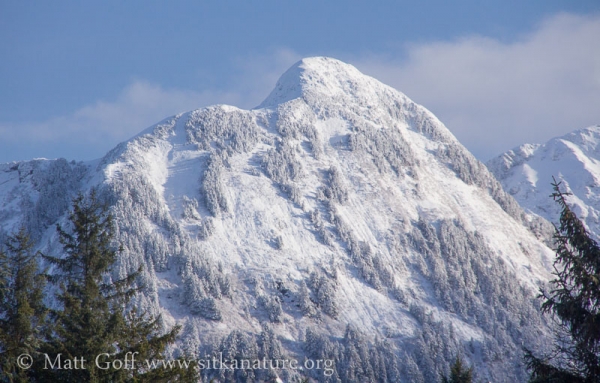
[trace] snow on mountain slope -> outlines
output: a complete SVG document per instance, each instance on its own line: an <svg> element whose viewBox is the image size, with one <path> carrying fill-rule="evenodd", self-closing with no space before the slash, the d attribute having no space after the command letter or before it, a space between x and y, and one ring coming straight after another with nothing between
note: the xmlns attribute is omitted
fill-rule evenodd
<svg viewBox="0 0 600 383"><path fill-rule="evenodd" d="M34 216L46 217L34 226L39 227L40 248L47 252L59 252L52 224L65 219L65 201L77 191L96 186L111 205L117 224L117 240L123 247L116 272L121 277L143 264L146 289L137 303L163 316L166 325L184 325L180 348L197 357L208 351L237 352L238 358L273 357L279 347L287 357L336 359L336 370L331 377L318 370L305 372L320 381L437 381L458 352L474 366L478 378L501 382L525 381L521 345L543 350L549 328L535 303L536 287L548 280L553 254L544 243L549 234L548 222L524 213L482 164L475 159L432 114L397 91L339 61L327 58L304 59L286 71L265 101L253 111L218 105L171 117L122 144L95 163L79 164L45 161L64 170L51 172L41 181L20 177L21 168L40 166L36 161L3 165L0 181L2 227L5 233ZM61 190L47 177L58 172L70 180ZM58 207L39 196L60 192ZM294 372L279 372L281 376L291 381Z"/></svg>
<svg viewBox="0 0 600 383"><path fill-rule="evenodd" d="M70 205L74 193L82 187L81 182L88 169L84 164L72 162L70 163L63 159L54 160L36 159L38 160L0 164L0 237L9 233L17 231L19 227L24 225L34 239L38 240L48 226L54 224Z"/></svg>
<svg viewBox="0 0 600 383"><path fill-rule="evenodd" d="M586 224L591 232L598 237L600 233L600 125L578 130L561 137L555 138L542 145L525 144L489 161L488 166L504 186L505 190L520 202L522 206L552 222L558 222L559 210L551 197L553 177L562 182L563 189L573 194L568 199L574 211Z"/></svg>

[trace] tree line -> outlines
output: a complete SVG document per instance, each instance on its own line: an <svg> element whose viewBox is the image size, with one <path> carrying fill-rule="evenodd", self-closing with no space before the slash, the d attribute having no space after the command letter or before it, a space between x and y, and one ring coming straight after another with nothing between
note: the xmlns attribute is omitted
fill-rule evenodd
<svg viewBox="0 0 600 383"><path fill-rule="evenodd" d="M73 202L67 226L57 225L57 234L63 249L61 257L34 252L34 245L25 228L9 236L0 249L0 382L196 382L201 378L193 365L172 364L172 368L151 367L144 361L165 359L167 348L175 342L181 327L176 326L165 332L161 330L160 317L153 317L131 304L136 293L144 287L139 280L141 268L118 279L113 278L111 271L119 252L114 243L114 221L107 208L100 200L94 190L87 196L79 195ZM550 291L540 290L542 312L551 315L556 324L555 347L550 354L537 355L535 351L524 349L524 358L532 383L553 382L600 383L600 247L567 203L567 193L561 191L559 182L555 180L553 197L561 208L559 223L554 234L556 257L554 268L555 279L550 282ZM458 357L448 369L449 375L439 377L441 382L468 383L473 382L473 371ZM384 375L377 377L378 381L388 381ZM339 376L345 376L345 371L338 371ZM41 270L39 265L46 265L47 269Z"/></svg>
<svg viewBox="0 0 600 383"><path fill-rule="evenodd" d="M154 317L130 304L132 298L143 286L138 279L141 268L115 280L110 273L120 251L114 244L114 221L106 206L93 190L88 196L79 195L73 202L67 226L57 225L57 234L63 249L61 257L34 252L34 246L25 228L10 236L0 250L0 382L178 382L197 381L197 372L193 365L175 364L169 368L154 367L146 361L165 359L166 348L175 342L181 327L176 326L165 332L161 332L160 317ZM48 265L46 270L40 270L40 264Z"/></svg>
<svg viewBox="0 0 600 383"><path fill-rule="evenodd" d="M553 266L555 279L550 281L550 290L540 289L539 297L542 301L541 309L543 313L551 315L555 325L554 346L551 352L543 355L538 355L524 347L524 361L530 374L529 383L600 383L600 247L587 230L584 224L573 211L566 200L570 193L561 191L561 182L554 181L552 198L557 202L561 209L559 225L555 227L554 239L556 258ZM451 368L450 375L442 378L443 383L470 383L472 379L472 370L466 368L459 357Z"/></svg>

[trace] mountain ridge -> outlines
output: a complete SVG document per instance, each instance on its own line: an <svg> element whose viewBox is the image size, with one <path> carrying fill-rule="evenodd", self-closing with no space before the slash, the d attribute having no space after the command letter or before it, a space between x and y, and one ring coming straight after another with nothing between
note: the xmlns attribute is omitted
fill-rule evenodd
<svg viewBox="0 0 600 383"><path fill-rule="evenodd" d="M229 350L228 342L241 342L250 357L253 336L270 330L290 357L334 358L338 367L333 377L311 376L322 381L337 378L343 381L435 381L459 352L475 367L477 377L499 381L523 380L525 373L520 359L521 343L544 350L544 334L551 331L535 304L536 288L549 279L552 252L544 243L549 234L547 222L523 211L488 171L454 137L434 115L399 92L332 58L313 58L301 60L286 73L260 107L248 111L221 104L170 117L116 147L99 161L81 164L61 160L41 162L27 176L28 162L0 166L0 221L5 235L21 223L37 229L39 248L56 255L61 250L52 229L55 222L64 222L71 196L95 186L108 203L117 223L116 240L124 247L114 272L116 278L145 265L143 278L147 287L136 303L163 317L165 325L182 324L184 329L178 348L196 357L208 350ZM358 366L385 366L384 371L358 373ZM349 349L372 350L353 356Z"/></svg>
<svg viewBox="0 0 600 383"><path fill-rule="evenodd" d="M558 210L551 200L553 176L562 186L564 191L573 194L567 197L574 211L584 222L589 230L597 239L600 230L600 124L576 130L565 135L553 138L544 144L525 144L508 151L490 160L487 165L504 187L524 208L550 221L557 221Z"/></svg>

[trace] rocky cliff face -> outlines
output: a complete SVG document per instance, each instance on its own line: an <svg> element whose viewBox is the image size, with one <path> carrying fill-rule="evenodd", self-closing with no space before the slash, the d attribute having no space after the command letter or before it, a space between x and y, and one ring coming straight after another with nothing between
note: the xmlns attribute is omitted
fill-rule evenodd
<svg viewBox="0 0 600 383"><path fill-rule="evenodd" d="M326 57L301 60L284 74L269 97L255 110L243 110L230 106L214 106L171 117L118 146L99 161L80 165L60 160L4 164L0 169L0 220L4 234L24 223L34 231L40 248L55 253L60 251L52 224L64 221L71 196L95 186L110 204L118 226L116 241L124 246L115 273L122 276L143 264L146 288L136 303L163 317L165 325L181 324L185 327L178 348L196 357L221 351L233 358L276 357L336 360L334 371L304 369L301 373L322 381L383 381L436 382L458 353L474 366L478 378L501 382L525 381L521 345L542 350L549 329L535 302L537 286L547 282L553 253L544 243L550 233L547 222L523 211L481 163L476 160L431 113L397 91L361 73L351 66ZM266 378L266 372L256 371L226 378L242 380ZM298 371L276 371L284 380L299 376Z"/></svg>

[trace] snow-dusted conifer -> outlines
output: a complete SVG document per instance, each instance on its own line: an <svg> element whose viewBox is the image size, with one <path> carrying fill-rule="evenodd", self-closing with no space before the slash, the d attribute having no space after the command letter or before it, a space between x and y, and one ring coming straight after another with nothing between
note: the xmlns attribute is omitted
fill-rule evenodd
<svg viewBox="0 0 600 383"><path fill-rule="evenodd" d="M212 215L216 217L222 213L228 212L229 207L224 187L222 176L224 169L223 160L220 154L215 153L210 156L206 170L205 170L202 182L202 190L207 208Z"/></svg>
<svg viewBox="0 0 600 383"><path fill-rule="evenodd" d="M323 312L333 318L336 318L339 312L336 294L336 284L325 275L317 270L311 273L308 285L312 291L316 302Z"/></svg>
<svg viewBox="0 0 600 383"><path fill-rule="evenodd" d="M259 357L274 360L280 359L283 357L283 353L281 344L273 330L273 328L267 323L263 323L261 332L258 337Z"/></svg>
<svg viewBox="0 0 600 383"><path fill-rule="evenodd" d="M308 317L312 317L316 315L317 311L316 310L315 305L311 299L309 290L307 285L305 281L302 281L298 295L298 303L301 311L304 315Z"/></svg>
<svg viewBox="0 0 600 383"><path fill-rule="evenodd" d="M280 322L282 318L283 312L281 305L281 302L278 296L271 296L263 293L258 296L257 301L258 303L266 312L270 321L274 323Z"/></svg>

